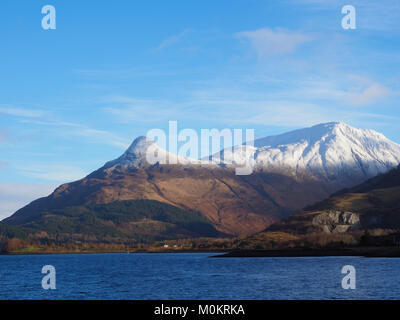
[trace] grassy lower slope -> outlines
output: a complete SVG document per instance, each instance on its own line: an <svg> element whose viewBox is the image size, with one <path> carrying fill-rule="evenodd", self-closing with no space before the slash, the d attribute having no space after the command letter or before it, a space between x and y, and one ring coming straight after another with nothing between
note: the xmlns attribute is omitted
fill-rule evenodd
<svg viewBox="0 0 400 320"><path fill-rule="evenodd" d="M31 220L15 226L0 224L0 232L10 233L19 231L22 235L28 231L32 233L44 233L62 238L70 237L95 240L130 239L141 241L153 241L169 239L204 237L215 237L223 235L215 229L211 223L199 213L185 210L167 204L152 200L129 200L103 204L73 206L41 212Z"/></svg>

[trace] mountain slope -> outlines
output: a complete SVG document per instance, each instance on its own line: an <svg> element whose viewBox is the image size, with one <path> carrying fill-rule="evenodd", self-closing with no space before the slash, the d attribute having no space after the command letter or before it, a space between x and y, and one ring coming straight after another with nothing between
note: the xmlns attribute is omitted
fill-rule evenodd
<svg viewBox="0 0 400 320"><path fill-rule="evenodd" d="M316 181L305 181L301 183L292 178L276 174L261 173L249 176L236 176L233 170L219 168L207 169L195 167L161 165L144 168L131 168L127 171L113 170L109 172L105 170L100 170L79 181L63 185L56 189L54 193L47 197L36 200L29 205L19 210L12 216L4 220L5 223L19 225L37 219L43 211L63 208L73 206L111 203L117 201L140 199L154 200L169 204L190 211L199 211L208 219L222 232L233 234L246 234L256 232L288 215L296 209L321 198L328 193Z"/></svg>
<svg viewBox="0 0 400 320"><path fill-rule="evenodd" d="M4 223L15 225L29 224L42 217L44 212L79 206L106 205L118 201L137 200L141 199L158 201L191 212L200 212L218 231L233 235L246 235L258 232L310 204L320 201L341 188L354 186L358 182L370 177L377 173L386 171L400 162L400 147L375 131L355 129L340 123L329 123L291 132L283 135L256 140L255 147L236 146L233 151L241 152L245 148L252 148L255 157L256 169L250 176L239 176L235 174L232 150L227 149L218 154L221 159L221 164L212 163L173 155L159 147L152 141L144 137L137 138L124 154L81 180L60 186L50 196L36 200L5 220ZM165 163L150 164L146 161L149 152L164 156Z"/></svg>

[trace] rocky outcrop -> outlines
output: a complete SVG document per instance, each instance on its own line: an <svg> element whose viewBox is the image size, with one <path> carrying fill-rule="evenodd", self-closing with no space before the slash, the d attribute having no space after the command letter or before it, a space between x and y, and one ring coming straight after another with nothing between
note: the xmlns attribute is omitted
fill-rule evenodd
<svg viewBox="0 0 400 320"><path fill-rule="evenodd" d="M312 224L321 228L324 232L331 233L343 233L352 230L358 229L360 226L360 215L357 213L345 211L327 211L316 215L312 220Z"/></svg>

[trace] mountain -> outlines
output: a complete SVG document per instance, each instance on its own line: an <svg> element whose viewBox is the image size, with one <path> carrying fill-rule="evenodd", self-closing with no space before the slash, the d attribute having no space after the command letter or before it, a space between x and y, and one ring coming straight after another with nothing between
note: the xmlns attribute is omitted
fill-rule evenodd
<svg viewBox="0 0 400 320"><path fill-rule="evenodd" d="M400 163L400 146L375 131L356 129L341 123L327 123L304 129L294 131L281 135L256 140L253 146L240 145L230 149L223 150L215 156L214 162L210 163L206 161L177 156L161 148L153 141L145 137L138 137L121 157L109 162L83 179L62 185L47 197L39 199L19 210L13 215L2 222L6 224L25 227L35 225L35 230L51 230L46 227L49 219L60 214L66 217L69 224L71 217L63 213L71 208L84 207L91 212L81 211L83 220L88 215L95 216L100 224L107 225L115 221L106 221L95 214L103 207L123 201L152 200L192 213L198 212L220 232L232 235L249 235L260 231L308 205L316 202L343 188L352 186L379 173L383 173ZM254 155L255 171L250 175L239 176L235 174L235 167L241 164L233 160L250 154ZM156 154L167 161L150 164L146 157L150 154ZM125 236L134 235L136 231L122 227ZM148 218L144 215L138 221L144 221Z"/></svg>
<svg viewBox="0 0 400 320"><path fill-rule="evenodd" d="M244 154L244 149L248 149L249 158L253 156L256 170L284 172L297 176L307 173L318 179L325 180L343 185L356 184L391 169L400 163L400 145L389 140L382 134L372 130L357 129L342 123L333 122L331 123L321 124L308 128L292 131L281 135L268 137L259 139L254 142L254 147L237 146L232 150L227 149L222 151L218 157L222 161L234 163L234 155L238 153Z"/></svg>
<svg viewBox="0 0 400 320"><path fill-rule="evenodd" d="M357 186L339 191L329 198L308 207L303 211L271 226L267 230L267 232L283 232L293 234L309 234L323 231L327 233L343 233L356 230L383 229L400 230L400 166L384 174L381 174Z"/></svg>

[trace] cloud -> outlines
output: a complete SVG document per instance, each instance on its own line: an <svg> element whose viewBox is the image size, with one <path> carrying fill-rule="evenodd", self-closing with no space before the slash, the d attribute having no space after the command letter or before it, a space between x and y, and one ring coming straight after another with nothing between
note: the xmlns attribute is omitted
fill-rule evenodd
<svg viewBox="0 0 400 320"><path fill-rule="evenodd" d="M289 79L286 83L286 87L275 94L275 99L305 101L313 101L316 103L333 103L338 106L345 106L349 107L360 106L367 106L386 98L392 94L392 90L375 80L352 74L348 75L342 74L338 74L329 78L314 75L311 79L291 81Z"/></svg>
<svg viewBox="0 0 400 320"><path fill-rule="evenodd" d="M132 121L145 121L157 123L167 123L171 120L188 121L195 119L196 124L205 123L208 127L218 125L222 118L224 125L246 126L251 125L284 125L288 127L306 126L312 124L331 121L330 117L326 114L325 109L311 103L305 103L294 100L275 99L271 96L264 95L256 96L250 92L233 90L218 90L193 91L187 100L178 102L171 100L145 100L119 96L114 98L119 107L107 107L102 110L113 115L119 121L126 123ZM111 102L112 98L108 96L107 101ZM298 115L293 118L293 114Z"/></svg>
<svg viewBox="0 0 400 320"><path fill-rule="evenodd" d="M174 35L171 36L163 40L155 49L155 51L159 51L166 48L178 43L192 30L189 29L185 29L184 31L178 34Z"/></svg>
<svg viewBox="0 0 400 320"><path fill-rule="evenodd" d="M103 102L113 107L103 107L103 111L110 114L122 123L139 122L168 123L169 119L188 122L196 120L196 125L218 126L223 125L248 126L254 125L296 127L312 125L316 123L335 121L353 122L363 118L370 123L370 118L366 113L365 117L359 112L355 115L353 106L359 106L368 105L386 97L391 91L377 81L358 76L341 73L336 73L328 75L313 75L305 79L292 78L285 81L284 78L265 79L265 87L271 89L262 91L249 89L246 83L241 83L235 79L235 87L228 83L207 83L205 88L186 92L185 98L181 99L156 100L152 99L140 99L124 96L107 96ZM385 122L391 119L380 119Z"/></svg>
<svg viewBox="0 0 400 320"><path fill-rule="evenodd" d="M63 137L68 136L72 136L83 137L88 138L95 142L113 146L117 147L124 150L129 147L130 141L105 130L94 129L80 124L62 121L44 120L29 119L25 119L20 121L23 123L27 123L39 125L44 126L51 126L68 128L67 130L63 130L62 133ZM59 130L56 131L59 132Z"/></svg>
<svg viewBox="0 0 400 320"><path fill-rule="evenodd" d="M44 116L45 115L44 111L32 109L18 108L7 106L1 106L0 104L0 114L3 114L13 116L29 118L39 118Z"/></svg>
<svg viewBox="0 0 400 320"><path fill-rule="evenodd" d="M292 32L281 28L273 30L268 28L263 28L257 30L240 32L236 33L235 37L249 41L252 48L256 53L260 57L278 55L283 54L287 54L291 53L295 51L297 47L304 43L312 40L312 37L306 34L299 32Z"/></svg>
<svg viewBox="0 0 400 320"><path fill-rule="evenodd" d="M377 100L380 99L385 98L390 94L390 90L379 83L375 82L370 85L369 86L362 89L358 92L353 92L349 93L348 97L351 104L355 106L360 106L369 105L373 103Z"/></svg>
<svg viewBox="0 0 400 320"><path fill-rule="evenodd" d="M68 165L56 164L45 164L47 165L40 164L27 166L25 165L20 167L16 166L18 173L24 176L34 178L51 181L60 182L68 182L78 180L84 178L88 173L81 169L81 168Z"/></svg>
<svg viewBox="0 0 400 320"><path fill-rule="evenodd" d="M183 113L187 105L168 100L144 99L139 99L126 96L108 96L103 99L103 103L113 106L109 106L102 108L103 111L116 117L120 123L128 123L134 121L147 122L145 123L152 122L162 121Z"/></svg>
<svg viewBox="0 0 400 320"><path fill-rule="evenodd" d="M102 143L116 147L124 150L128 148L131 142L127 139L122 138L110 132L103 130L93 129L85 127L81 127L76 130L70 132L70 134L82 137L86 137L91 139L97 142Z"/></svg>
<svg viewBox="0 0 400 320"><path fill-rule="evenodd" d="M68 128L68 130L63 130L62 134L64 137L69 135L89 138L93 141L100 143L117 147L124 150L129 146L130 142L129 140L122 138L110 132L103 130L94 129L84 125L77 123L57 120L47 112L43 110L20 108L11 107L11 106L0 105L0 114L2 114L24 118L17 120L21 123L38 125L43 126L56 127L59 129L61 127ZM0 133L0 142L4 141L5 137ZM56 135L61 131L57 130Z"/></svg>
<svg viewBox="0 0 400 320"><path fill-rule="evenodd" d="M5 218L9 216L19 209L28 204L35 199L49 195L57 186L54 184L36 184L16 183L0 182L0 220Z"/></svg>

